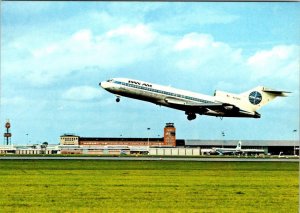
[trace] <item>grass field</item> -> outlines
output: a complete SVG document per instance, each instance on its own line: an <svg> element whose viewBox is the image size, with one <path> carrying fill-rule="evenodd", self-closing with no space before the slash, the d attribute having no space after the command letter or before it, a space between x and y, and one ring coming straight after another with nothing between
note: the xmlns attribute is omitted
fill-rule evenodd
<svg viewBox="0 0 300 213"><path fill-rule="evenodd" d="M138 161L88 161L66 160L62 161L54 160L0 160L0 212L286 212L298 212L298 163L258 162L202 162Z"/></svg>

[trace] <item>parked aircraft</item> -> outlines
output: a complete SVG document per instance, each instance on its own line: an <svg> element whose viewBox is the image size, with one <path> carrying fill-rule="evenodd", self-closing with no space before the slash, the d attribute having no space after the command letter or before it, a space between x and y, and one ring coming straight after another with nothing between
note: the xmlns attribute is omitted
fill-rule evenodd
<svg viewBox="0 0 300 213"><path fill-rule="evenodd" d="M286 91L275 90L260 86L259 86L241 94L235 94L222 91L215 91L214 96L210 96L179 89L131 79L123 78L114 78L100 83L98 84L106 90L116 95L116 101L119 102L121 96L123 96L149 102L159 105L185 111L188 120L192 120L196 118L196 114L221 117L242 117L259 118L262 116L256 111L278 96L286 96Z"/></svg>
<svg viewBox="0 0 300 213"><path fill-rule="evenodd" d="M212 154L217 153L221 155L228 154L251 154L265 153L265 150L263 149L242 149L242 143L243 142L239 141L236 147L237 148L212 148L212 151L209 153Z"/></svg>

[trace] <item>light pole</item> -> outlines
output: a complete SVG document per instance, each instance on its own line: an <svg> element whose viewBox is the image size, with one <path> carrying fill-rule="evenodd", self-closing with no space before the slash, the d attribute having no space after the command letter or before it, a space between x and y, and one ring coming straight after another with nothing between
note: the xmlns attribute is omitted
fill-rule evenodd
<svg viewBox="0 0 300 213"><path fill-rule="evenodd" d="M149 155L150 147L149 136L149 132L150 128L147 128L148 135L147 133L148 137L148 153Z"/></svg>
<svg viewBox="0 0 300 213"><path fill-rule="evenodd" d="M29 134L28 133L26 134L27 138L27 146L29 144L28 137Z"/></svg>
<svg viewBox="0 0 300 213"><path fill-rule="evenodd" d="M222 147L223 149L224 142L225 132L223 130L221 133L223 138L222 143Z"/></svg>
<svg viewBox="0 0 300 213"><path fill-rule="evenodd" d="M297 136L297 129L295 129L294 128L293 133L295 133L295 137L294 146L294 156L296 156L296 143L298 143ZM299 148L299 146L297 147ZM300 150L299 150L299 151L300 151Z"/></svg>

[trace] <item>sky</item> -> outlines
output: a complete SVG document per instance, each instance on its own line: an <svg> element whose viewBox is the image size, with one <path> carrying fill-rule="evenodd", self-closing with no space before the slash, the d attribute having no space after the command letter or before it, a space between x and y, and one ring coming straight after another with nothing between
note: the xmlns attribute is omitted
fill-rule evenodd
<svg viewBox="0 0 300 213"><path fill-rule="evenodd" d="M216 3L180 2L7 2L1 1L1 132L4 132L6 119L11 120L12 144L29 144L47 142L53 144L59 143L59 136L65 133L71 133L84 137L162 137L165 123L173 122L177 130L177 139L281 140L294 140L299 132L299 78L300 4L296 2L292 3L274 2L246 2L242 3L226 2ZM280 89L293 92L288 97L277 99L257 111L263 116L259 119L243 118L221 118L206 116L197 116L196 120L188 121L184 112L122 97L120 103L115 103L115 96L99 87L98 83L114 77L122 77L135 79L211 95L216 89L234 93L241 93L260 85L275 89Z"/></svg>

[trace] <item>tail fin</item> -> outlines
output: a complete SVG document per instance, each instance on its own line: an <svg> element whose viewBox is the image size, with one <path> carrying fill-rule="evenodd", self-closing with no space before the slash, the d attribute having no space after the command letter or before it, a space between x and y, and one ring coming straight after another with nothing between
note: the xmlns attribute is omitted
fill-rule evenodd
<svg viewBox="0 0 300 213"><path fill-rule="evenodd" d="M263 106L267 104L271 101L277 97L286 97L289 92L285 91L277 90L270 89L262 86L258 86L258 87L252 89L240 95L243 100L245 104L244 108L254 112L261 108Z"/></svg>
<svg viewBox="0 0 300 213"><path fill-rule="evenodd" d="M241 150L242 142L240 140L237 145L236 150Z"/></svg>

